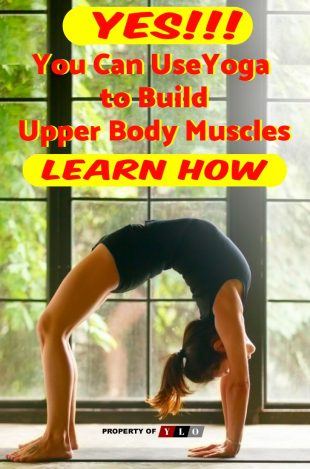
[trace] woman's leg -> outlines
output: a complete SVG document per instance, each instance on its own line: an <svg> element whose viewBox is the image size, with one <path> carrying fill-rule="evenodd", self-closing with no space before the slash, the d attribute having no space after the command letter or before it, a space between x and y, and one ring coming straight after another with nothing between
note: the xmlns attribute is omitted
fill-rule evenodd
<svg viewBox="0 0 310 469"><path fill-rule="evenodd" d="M72 392L70 408L69 425L69 433L70 445L72 450L78 449L78 445L77 440L75 428L76 405L77 385L78 375L78 371L76 361L70 345L68 339L67 343L68 351L69 355L70 353L72 365L74 373L73 382L73 388Z"/></svg>
<svg viewBox="0 0 310 469"><path fill-rule="evenodd" d="M89 313L99 306L113 289L117 287L119 280L117 269L112 255L104 245L100 244L93 251L76 266L64 279L39 320L37 329L41 342L45 389L47 401L47 427L42 438L8 455L8 459L20 462L39 461L57 458L70 458L72 454L70 446L69 431L70 427L69 422L71 413L71 424L74 429L75 397L74 393L75 369L71 351L69 350L68 339L73 329L87 317Z"/></svg>
<svg viewBox="0 0 310 469"><path fill-rule="evenodd" d="M67 339L66 344L68 351L68 355L71 356L71 360L74 379L73 377L73 388L72 395L70 399L71 403L70 405L69 428L69 434L70 446L72 450L78 449L77 436L76 438L75 425L76 403L77 380L78 376L77 364L70 345ZM40 440L42 437L36 439L24 444L20 444L18 448L24 448ZM42 353L42 347L41 345L41 355Z"/></svg>

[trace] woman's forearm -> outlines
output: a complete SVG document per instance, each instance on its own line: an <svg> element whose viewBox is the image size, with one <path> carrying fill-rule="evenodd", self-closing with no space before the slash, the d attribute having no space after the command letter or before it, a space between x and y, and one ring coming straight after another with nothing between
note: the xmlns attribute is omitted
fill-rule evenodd
<svg viewBox="0 0 310 469"><path fill-rule="evenodd" d="M250 386L249 382L234 382L228 378L225 388L226 388L227 423L228 422L226 429L227 429L227 439L233 444L237 445L241 443L242 435L246 417L249 395Z"/></svg>
<svg viewBox="0 0 310 469"><path fill-rule="evenodd" d="M228 424L227 405L227 399L226 395L227 389L227 375L226 375L221 378L220 386L222 405L223 413L224 417L224 421L226 430L226 434L227 436L228 428Z"/></svg>

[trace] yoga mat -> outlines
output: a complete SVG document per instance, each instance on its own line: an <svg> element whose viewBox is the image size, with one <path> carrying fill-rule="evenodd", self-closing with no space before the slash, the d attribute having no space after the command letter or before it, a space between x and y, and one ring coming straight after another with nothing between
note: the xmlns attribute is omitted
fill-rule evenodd
<svg viewBox="0 0 310 469"><path fill-rule="evenodd" d="M210 462L218 461L230 463L239 462L243 462L247 463L254 462L267 462L274 463L281 462L310 463L310 449L300 448L289 449L283 448L243 448L235 458L224 459L214 458L191 458L187 457L187 449L181 448L141 448L116 448L108 449L92 448L82 449L75 451L71 462L83 462L87 461L98 462L114 461L115 462L144 462L148 461L157 462L195 462L199 461ZM0 449L0 461L6 460L5 455L12 450Z"/></svg>

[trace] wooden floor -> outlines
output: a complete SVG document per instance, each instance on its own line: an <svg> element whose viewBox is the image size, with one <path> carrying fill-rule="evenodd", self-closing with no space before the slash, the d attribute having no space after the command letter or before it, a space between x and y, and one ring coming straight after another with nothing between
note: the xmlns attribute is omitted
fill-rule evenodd
<svg viewBox="0 0 310 469"><path fill-rule="evenodd" d="M129 435L125 436L111 435L107 437L102 435L102 428L108 429L120 428L120 425L81 425L77 426L80 447L87 448L147 447L154 448L167 446L177 448L188 448L198 446L205 443L222 441L225 432L222 426L205 425L203 438L177 439L178 438L168 439L158 438L158 432L159 426L149 425L139 425L122 425L122 428L142 428L144 436ZM246 427L243 440L243 448L310 448L310 426L306 425L258 425ZM129 463L119 463L109 462L105 463L75 462L58 462L56 463L38 463L33 467L40 468L69 469L73 468L108 469L161 469L165 467L172 469L183 468L201 469L206 467L206 463L202 462L192 463L153 463L149 462ZM14 448L20 443L26 442L40 435L45 427L38 425L22 425L0 424L0 448ZM286 469L298 468L303 469L309 468L309 463L252 463L235 462L231 465L224 462L208 462L208 468L219 469L225 468L238 469L267 469L271 467ZM8 462L0 462L0 469L32 467L28 465ZM145 428L157 428L157 435L145 435Z"/></svg>

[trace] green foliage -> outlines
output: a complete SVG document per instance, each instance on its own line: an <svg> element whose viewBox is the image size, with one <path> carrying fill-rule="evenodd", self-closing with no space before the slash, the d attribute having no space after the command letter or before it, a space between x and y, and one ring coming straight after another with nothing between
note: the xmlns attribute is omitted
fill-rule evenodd
<svg viewBox="0 0 310 469"><path fill-rule="evenodd" d="M102 348L106 352L110 352L117 347L117 343L115 339L109 333L107 325L103 318L97 313L93 313L88 320L81 325L81 329L88 335L89 335L93 342L95 344Z"/></svg>
<svg viewBox="0 0 310 469"><path fill-rule="evenodd" d="M46 0L0 0L0 9L6 10L12 10L16 9L25 10L32 9L30 10L41 9L45 9L46 7Z"/></svg>
<svg viewBox="0 0 310 469"><path fill-rule="evenodd" d="M20 66L22 65L0 65L0 97L9 97L13 98L18 97L22 97L43 96L45 93L45 81L36 79L33 69L30 65Z"/></svg>
<svg viewBox="0 0 310 469"><path fill-rule="evenodd" d="M0 386L0 396L9 398L16 397L34 397L38 399L43 397L43 381L39 348L36 338L35 328L35 324L44 305L43 304L19 303L0 303L0 373L1 377Z"/></svg>

